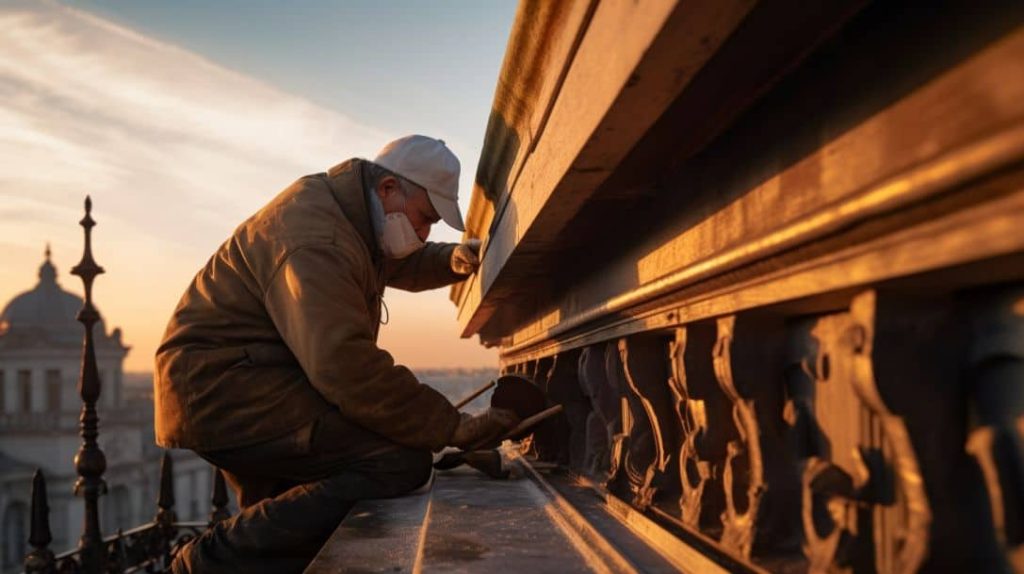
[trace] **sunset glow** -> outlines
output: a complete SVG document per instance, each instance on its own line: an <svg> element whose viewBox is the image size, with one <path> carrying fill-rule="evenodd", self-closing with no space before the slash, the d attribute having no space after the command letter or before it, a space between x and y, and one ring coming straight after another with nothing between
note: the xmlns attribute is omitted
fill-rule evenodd
<svg viewBox="0 0 1024 574"><path fill-rule="evenodd" d="M0 250L5 254L0 269L0 302L33 287L46 243L50 241L62 288L78 293L81 287L68 273L81 255L80 205L87 194L95 201L95 256L108 272L96 281L96 300L110 327L121 326L132 350L126 361L127 370L148 371L168 316L191 278L233 228L299 176L323 170L347 158L372 156L381 145L402 133L355 118L254 77L240 73L195 52L93 14L54 3L30 3L0 10L0 157ZM455 312L444 291L413 295L389 290L386 299L392 320L382 331L381 346L392 351L398 361L416 367L494 365L495 354L457 336ZM476 150L454 140L451 147L463 158L462 204L468 203ZM459 235L435 229L434 237L453 241ZM480 135L487 117L479 117Z"/></svg>

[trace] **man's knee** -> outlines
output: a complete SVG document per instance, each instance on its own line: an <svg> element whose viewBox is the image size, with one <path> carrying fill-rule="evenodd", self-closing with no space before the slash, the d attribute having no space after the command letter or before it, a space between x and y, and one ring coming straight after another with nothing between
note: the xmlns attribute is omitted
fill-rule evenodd
<svg viewBox="0 0 1024 574"><path fill-rule="evenodd" d="M422 486L431 476L433 459L430 451L406 448L399 448L376 457L373 464L375 473L379 479L385 482L384 486L389 492L388 496L397 496Z"/></svg>

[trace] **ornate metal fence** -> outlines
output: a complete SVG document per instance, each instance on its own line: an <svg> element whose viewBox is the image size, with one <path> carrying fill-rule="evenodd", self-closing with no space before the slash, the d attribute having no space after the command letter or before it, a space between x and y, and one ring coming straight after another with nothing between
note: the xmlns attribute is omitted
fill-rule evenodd
<svg viewBox="0 0 1024 574"><path fill-rule="evenodd" d="M208 522L178 522L175 513L173 462L168 452L163 454L156 514L152 521L127 531L118 530L115 535L102 537L99 516L99 497L107 492L103 476L106 469L106 459L97 442L99 417L96 408L101 389L93 340L93 327L100 317L92 301L92 285L95 277L105 271L94 261L91 250L91 230L96 224L91 215L91 198L85 199L85 216L80 222L84 230L84 251L82 259L70 272L82 278L85 292L85 301L76 318L85 328L78 390L83 402L80 420L81 447L75 457L75 465L78 477L74 492L84 499L85 509L83 532L76 549L56 556L49 547L52 538L45 478L41 470L37 470L33 478L30 536L28 541L32 548L24 561L25 570L27 574L80 573L164 572L169 568L171 560L179 548L214 523L229 517L227 492L223 473L215 468L211 515Z"/></svg>

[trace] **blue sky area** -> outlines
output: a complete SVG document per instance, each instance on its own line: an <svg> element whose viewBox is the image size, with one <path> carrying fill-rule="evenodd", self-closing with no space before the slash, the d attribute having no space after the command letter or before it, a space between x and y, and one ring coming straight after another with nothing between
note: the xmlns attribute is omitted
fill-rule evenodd
<svg viewBox="0 0 1024 574"><path fill-rule="evenodd" d="M517 3L511 0L437 1L364 1L176 0L172 1L82 0L67 3L198 53L222 65L270 83L389 132L447 134L479 152L497 78ZM477 160L463 157L464 166Z"/></svg>

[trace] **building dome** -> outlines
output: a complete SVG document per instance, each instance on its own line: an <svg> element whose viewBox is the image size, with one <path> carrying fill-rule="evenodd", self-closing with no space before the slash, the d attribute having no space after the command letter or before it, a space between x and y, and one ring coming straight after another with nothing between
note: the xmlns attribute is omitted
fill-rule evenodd
<svg viewBox="0 0 1024 574"><path fill-rule="evenodd" d="M74 318L84 303L82 298L62 289L57 281L57 271L50 259L50 250L47 246L45 260L38 272L39 281L34 288L13 298L0 313L0 338L25 343L30 341L51 345L80 345L83 337L83 326ZM106 337L104 323L100 319L93 330L98 342Z"/></svg>

